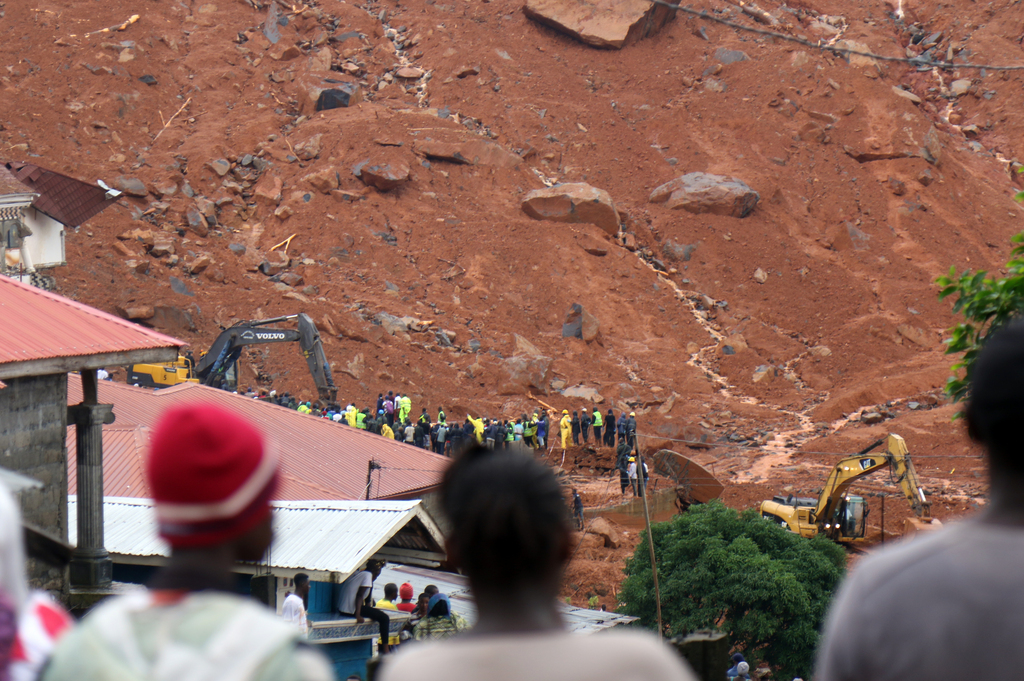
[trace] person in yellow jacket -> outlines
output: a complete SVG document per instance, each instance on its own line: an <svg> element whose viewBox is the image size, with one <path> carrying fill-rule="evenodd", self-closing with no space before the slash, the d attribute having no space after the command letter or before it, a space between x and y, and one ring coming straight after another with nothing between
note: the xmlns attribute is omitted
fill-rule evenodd
<svg viewBox="0 0 1024 681"><path fill-rule="evenodd" d="M482 418L474 419L471 415L467 414L467 420L469 420L474 428L476 439L478 440L478 444L483 444L484 424Z"/></svg>
<svg viewBox="0 0 1024 681"><path fill-rule="evenodd" d="M568 443L571 436L571 419L567 410L563 410L560 425L561 442L563 451L567 449Z"/></svg>
<svg viewBox="0 0 1024 681"><path fill-rule="evenodd" d="M407 394L403 394L399 399L398 404L395 405L400 411L400 420L404 423L408 418L411 412L412 405L411 404L411 399Z"/></svg>
<svg viewBox="0 0 1024 681"><path fill-rule="evenodd" d="M347 410L345 416L346 422L352 427L356 427L356 415L357 413L354 406L350 405Z"/></svg>
<svg viewBox="0 0 1024 681"><path fill-rule="evenodd" d="M389 427L386 422L386 421L382 423L381 430L381 435L386 438L394 440L394 432L391 427Z"/></svg>

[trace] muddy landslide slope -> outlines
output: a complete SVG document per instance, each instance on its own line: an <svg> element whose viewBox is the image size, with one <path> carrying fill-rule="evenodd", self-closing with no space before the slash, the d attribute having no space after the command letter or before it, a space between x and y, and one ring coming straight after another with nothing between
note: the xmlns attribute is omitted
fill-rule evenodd
<svg viewBox="0 0 1024 681"><path fill-rule="evenodd" d="M122 200L67 237L69 265L55 273L60 293L163 329L202 350L233 321L307 312L318 322L343 400L365 405L382 388L409 391L417 414L422 406L512 414L533 407L529 392L558 408L588 404L557 391L581 385L599 392L602 408L629 406L661 436L738 433L748 440L780 444L771 429L808 437L815 426L887 401L936 392L949 373L940 340L954 319L932 283L951 266L997 269L1021 223L1011 165L1021 143L1021 72L919 70L912 65L832 54L681 15L654 36L619 51L593 49L526 18L520 0L313 1L294 7L264 0L39 2L2 6L0 133L6 156L130 190ZM882 2L799 1L789 8L764 0L785 34L843 42L895 57L920 54L989 63L1020 63L1021 5L1007 2L890 5ZM531 220L519 208L525 193L555 182L585 182L610 193L623 219L624 237L612 237L597 226ZM760 201L748 218L691 213L647 202L654 187L691 171L738 177L759 193ZM242 382L316 397L297 347L249 350ZM565 314L575 302L597 319L600 333L590 341L561 337ZM325 76L351 96L348 107L314 111ZM760 26L727 2L712 0L699 6L743 25ZM141 17L122 31L88 34L135 15ZM285 261L270 249L292 236Z"/></svg>

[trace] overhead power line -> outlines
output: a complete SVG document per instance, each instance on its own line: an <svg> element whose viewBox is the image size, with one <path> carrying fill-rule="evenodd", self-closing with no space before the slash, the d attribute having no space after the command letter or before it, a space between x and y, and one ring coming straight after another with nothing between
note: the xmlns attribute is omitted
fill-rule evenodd
<svg viewBox="0 0 1024 681"><path fill-rule="evenodd" d="M902 63L918 67L925 67L945 69L960 69L1002 71L1017 71L1024 70L1024 64L1014 65L998 65L936 61L917 57L911 58L895 57L857 50L816 43L804 39L773 31L747 26L711 15L705 10L697 10L673 4L664 0L653 0L655 4L662 5L687 14L739 30L794 43L813 49L834 53L843 56L855 55L883 61Z"/></svg>
<svg viewBox="0 0 1024 681"><path fill-rule="evenodd" d="M704 449L729 448L741 450L793 455L793 454L835 457L844 457L857 456L856 452L836 452L808 451L799 449L794 445L791 451L780 451L776 448L770 448L764 445L751 445L723 442L704 442L637 433L638 437L655 441L663 441L678 442L692 447ZM947 454L943 455L929 454L912 454L913 459L931 458L983 459L984 455L970 454Z"/></svg>

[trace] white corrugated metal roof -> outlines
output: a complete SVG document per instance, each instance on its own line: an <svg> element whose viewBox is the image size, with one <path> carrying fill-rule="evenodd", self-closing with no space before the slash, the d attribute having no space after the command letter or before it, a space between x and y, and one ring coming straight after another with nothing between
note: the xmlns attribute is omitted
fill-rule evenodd
<svg viewBox="0 0 1024 681"><path fill-rule="evenodd" d="M436 585L440 592L448 595L452 610L468 620L471 624L476 622L477 611L467 578L463 575L424 568L389 563L383 569L380 576L375 580L375 591L382 591L384 584L392 582L398 585L407 582L413 585L414 594L422 593L427 585ZM559 601L559 607L569 630L575 633L587 634L636 621L638 618L616 613L575 607Z"/></svg>
<svg viewBox="0 0 1024 681"><path fill-rule="evenodd" d="M274 541L264 563L277 569L325 573L339 573L344 577L356 571L408 523L415 518L419 519L438 547L444 545L441 533L418 501L372 501L310 501L274 502ZM158 559L169 555L168 545L158 536L152 500L120 497L106 497L104 503L104 546L110 554L141 559ZM77 544L77 495L69 495L69 543ZM145 563L157 562L150 560L136 560Z"/></svg>

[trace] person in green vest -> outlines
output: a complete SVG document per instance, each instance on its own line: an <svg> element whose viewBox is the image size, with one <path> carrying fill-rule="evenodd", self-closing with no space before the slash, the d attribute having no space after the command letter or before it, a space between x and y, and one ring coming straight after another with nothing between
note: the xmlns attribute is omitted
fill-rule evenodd
<svg viewBox="0 0 1024 681"><path fill-rule="evenodd" d="M528 419L524 424L524 441L531 447L535 449L538 448L536 437L537 431L537 427L536 414L532 419Z"/></svg>
<svg viewBox="0 0 1024 681"><path fill-rule="evenodd" d="M356 414L356 427L360 429L366 429L366 425L365 421L367 416L367 410L363 409Z"/></svg>
<svg viewBox="0 0 1024 681"><path fill-rule="evenodd" d="M592 424L596 445L599 446L602 444L602 436L603 418L600 409L595 409L592 419Z"/></svg>
<svg viewBox="0 0 1024 681"><path fill-rule="evenodd" d="M403 424L408 420L411 410L411 398L409 398L407 394L403 394L399 399L400 415L400 419Z"/></svg>
<svg viewBox="0 0 1024 681"><path fill-rule="evenodd" d="M506 429L505 446L507 448L511 448L512 444L511 444L514 440L515 433L513 424L510 420L506 420L504 423Z"/></svg>

